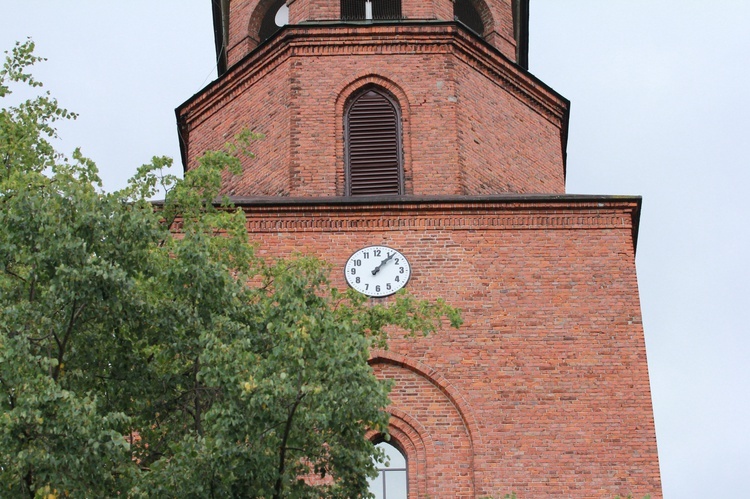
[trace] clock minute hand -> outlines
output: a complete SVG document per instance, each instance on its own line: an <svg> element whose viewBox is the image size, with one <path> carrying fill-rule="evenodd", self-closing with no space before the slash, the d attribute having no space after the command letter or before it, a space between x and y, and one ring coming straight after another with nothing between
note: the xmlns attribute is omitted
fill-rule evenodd
<svg viewBox="0 0 750 499"><path fill-rule="evenodd" d="M383 260L382 260L380 264L372 270L372 275L376 275L379 271L382 266L390 260L392 259L395 254L395 252L389 255Z"/></svg>

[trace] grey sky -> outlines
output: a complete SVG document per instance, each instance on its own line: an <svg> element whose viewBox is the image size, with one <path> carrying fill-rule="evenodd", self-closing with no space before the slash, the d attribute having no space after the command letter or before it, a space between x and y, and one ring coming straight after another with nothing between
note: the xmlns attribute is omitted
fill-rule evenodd
<svg viewBox="0 0 750 499"><path fill-rule="evenodd" d="M606 0L531 0L530 71L572 101L568 154L568 193L639 194L644 196L637 260L665 497L671 498L744 497L750 459L750 338L747 333L750 319L748 204L743 198L750 184L748 149L750 126L750 3L743 0ZM77 121L61 129L63 151L78 146L98 163L107 189L117 188L154 154L179 158L174 108L216 77L209 0L130 0L124 3L104 0L17 0L4 2L0 24L0 48L7 51L15 40L34 37L38 53L50 59L35 72L62 104L81 115Z"/></svg>

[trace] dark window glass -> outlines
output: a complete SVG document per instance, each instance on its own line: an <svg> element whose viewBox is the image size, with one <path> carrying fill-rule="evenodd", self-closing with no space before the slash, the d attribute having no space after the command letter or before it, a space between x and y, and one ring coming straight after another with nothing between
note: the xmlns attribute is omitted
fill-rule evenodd
<svg viewBox="0 0 750 499"><path fill-rule="evenodd" d="M456 0L454 3L454 18L469 28L476 33L481 36L484 34L484 27L482 18L479 12L471 0Z"/></svg>
<svg viewBox="0 0 750 499"><path fill-rule="evenodd" d="M341 20L392 20L401 19L401 0L341 0Z"/></svg>
<svg viewBox="0 0 750 499"><path fill-rule="evenodd" d="M346 125L347 194L352 196L369 195L394 195L403 194L402 179L401 131L399 111L394 101L376 89L369 89L356 97L349 107L346 116Z"/></svg>

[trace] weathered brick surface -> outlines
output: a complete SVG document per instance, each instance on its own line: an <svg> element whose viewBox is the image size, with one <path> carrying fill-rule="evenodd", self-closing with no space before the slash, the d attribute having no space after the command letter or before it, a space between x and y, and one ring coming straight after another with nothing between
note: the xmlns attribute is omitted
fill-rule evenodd
<svg viewBox="0 0 750 499"><path fill-rule="evenodd" d="M245 204L250 238L260 242L263 256L287 256L299 251L319 255L334 264L334 284L346 288L342 269L347 258L363 245L382 244L398 249L409 259L413 273L407 289L420 298L443 297L463 310L465 323L458 331L448 328L426 338L406 338L393 334L388 352L373 352L372 363L378 375L396 380L391 410L398 444L408 452L412 496L437 498L499 496L514 491L522 498L612 498L617 494L660 497L660 483L645 350L634 265L633 220L639 204L638 199L574 198L524 200L515 196L481 201L456 198L450 202L302 205Z"/></svg>
<svg viewBox="0 0 750 499"><path fill-rule="evenodd" d="M562 135L568 102L485 45L452 24L434 25L293 28L232 69L221 79L178 109L185 130L188 167L193 167L202 151L220 148L230 136L245 127L264 133L267 137L255 145L257 159L245 159L243 176L226 181L225 193L240 196L335 196L344 194L344 111L347 97L365 84L377 84L389 91L401 105L406 185L407 194L429 194L564 193L564 176Z"/></svg>

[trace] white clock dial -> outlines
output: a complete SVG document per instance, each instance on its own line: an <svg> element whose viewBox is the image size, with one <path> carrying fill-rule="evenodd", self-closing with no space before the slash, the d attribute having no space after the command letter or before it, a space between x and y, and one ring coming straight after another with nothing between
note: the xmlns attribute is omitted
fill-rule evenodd
<svg viewBox="0 0 750 499"><path fill-rule="evenodd" d="M368 296L377 297L384 297L394 293L405 286L409 279L411 271L408 261L400 252L386 246L370 246L361 249L354 253L348 260L345 266L345 273L348 284L356 290Z"/></svg>

